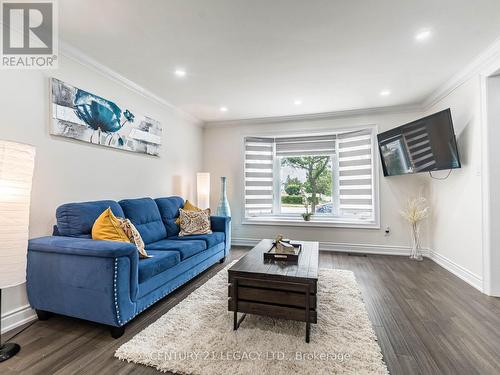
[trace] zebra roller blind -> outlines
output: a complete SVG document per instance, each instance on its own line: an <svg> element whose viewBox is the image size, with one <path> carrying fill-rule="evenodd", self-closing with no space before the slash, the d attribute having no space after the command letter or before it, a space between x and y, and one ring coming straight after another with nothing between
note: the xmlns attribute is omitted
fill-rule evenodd
<svg viewBox="0 0 500 375"><path fill-rule="evenodd" d="M372 217L374 208L373 169L372 129L366 129L360 131L341 134L338 135L338 141L339 181L340 211L342 216L353 215L364 217Z"/></svg>
<svg viewBox="0 0 500 375"><path fill-rule="evenodd" d="M374 217L373 141L374 133L371 128L353 132L332 133L327 135L311 136L264 137L245 137L245 217L251 217L269 215L280 215L279 210L280 206L279 201L283 187L280 178L280 158L308 156L319 156L326 155L333 156L332 168L333 176L332 200L334 207L330 216L335 216L368 220ZM327 215L318 213L318 217Z"/></svg>
<svg viewBox="0 0 500 375"><path fill-rule="evenodd" d="M247 137L245 140L245 206L246 216L258 216L272 213L273 209L273 171L274 149L274 138L269 138Z"/></svg>
<svg viewBox="0 0 500 375"><path fill-rule="evenodd" d="M319 136L287 137L279 138L275 138L276 150L276 156L286 157L299 156L309 156L332 155L335 151L335 143L336 135L332 134L333 135Z"/></svg>

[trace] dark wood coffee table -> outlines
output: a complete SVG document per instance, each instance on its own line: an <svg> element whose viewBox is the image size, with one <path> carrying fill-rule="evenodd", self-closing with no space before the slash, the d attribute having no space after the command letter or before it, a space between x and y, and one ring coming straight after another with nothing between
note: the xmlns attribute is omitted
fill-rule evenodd
<svg viewBox="0 0 500 375"><path fill-rule="evenodd" d="M229 282L229 301L228 305L229 311L234 311L234 330L237 330L247 313L297 321L306 322L306 342L309 342L311 323L317 323L317 287L319 260L318 242L294 241L292 242L302 244L302 250L297 263L293 264L273 261L265 262L263 258L263 253L269 251L272 245L272 240L264 239L255 247L228 270ZM243 313L238 321L238 312Z"/></svg>

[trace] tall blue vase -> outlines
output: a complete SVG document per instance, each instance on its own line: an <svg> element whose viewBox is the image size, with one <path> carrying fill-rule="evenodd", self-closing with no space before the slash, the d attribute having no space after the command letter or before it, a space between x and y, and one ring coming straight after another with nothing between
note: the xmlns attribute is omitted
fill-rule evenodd
<svg viewBox="0 0 500 375"><path fill-rule="evenodd" d="M220 200L217 207L217 213L216 211L217 216L231 217L231 213L229 203L227 197L227 177L221 177L221 191ZM227 256L231 248L231 240L232 236L231 223L229 220L228 229L225 240L226 245L225 254Z"/></svg>
<svg viewBox="0 0 500 375"><path fill-rule="evenodd" d="M225 216L229 217L231 216L231 212L229 204L227 197L227 178L225 177L221 177L221 194L217 209L217 216Z"/></svg>

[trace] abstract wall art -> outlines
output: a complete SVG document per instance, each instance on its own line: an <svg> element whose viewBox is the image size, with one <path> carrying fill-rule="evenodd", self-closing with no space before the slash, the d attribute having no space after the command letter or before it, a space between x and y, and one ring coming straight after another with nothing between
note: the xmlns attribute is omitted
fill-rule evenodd
<svg viewBox="0 0 500 375"><path fill-rule="evenodd" d="M51 77L51 134L118 149L158 156L160 151L162 136L162 126L160 122L149 117L139 114L132 110L84 90L83 90Z"/></svg>

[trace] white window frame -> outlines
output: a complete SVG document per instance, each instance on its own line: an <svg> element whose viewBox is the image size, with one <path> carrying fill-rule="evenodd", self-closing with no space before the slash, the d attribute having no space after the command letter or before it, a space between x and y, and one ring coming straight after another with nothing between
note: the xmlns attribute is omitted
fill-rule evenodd
<svg viewBox="0 0 500 375"><path fill-rule="evenodd" d="M266 132L246 134L243 135L242 146L243 164L245 164L244 158L245 152L245 137L262 137L307 136L322 135L334 133L352 132L371 129L371 144L373 207L373 220L367 220L343 218L343 217L312 215L311 221L306 222L299 216L292 216L284 214L276 214L254 217L247 217L245 207L245 171L243 172L242 191L242 198L243 206L241 223L244 225L260 225L314 227L364 228L365 229L380 229L379 166L379 156L377 138L378 129L376 125L370 124L370 125L342 128L331 128L319 129L314 131L308 130L299 130L291 132ZM280 174L279 158L274 157L273 172L273 197L280 196L280 178L276 178L276 173ZM334 179L333 190L333 198L340 201L339 192L339 183L338 168L333 168L332 179ZM273 199L273 212L280 212L281 199ZM337 150L332 159L332 162L338 163L338 156ZM338 210L338 202L334 202L333 207Z"/></svg>

